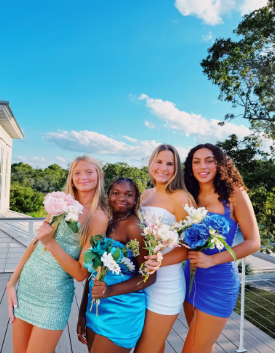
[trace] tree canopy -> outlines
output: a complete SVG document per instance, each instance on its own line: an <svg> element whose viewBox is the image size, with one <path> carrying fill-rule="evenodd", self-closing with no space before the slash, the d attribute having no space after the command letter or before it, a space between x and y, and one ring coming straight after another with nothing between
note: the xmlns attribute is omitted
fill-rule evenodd
<svg viewBox="0 0 275 353"><path fill-rule="evenodd" d="M249 136L240 141L236 135L231 135L227 140L217 143L232 160L240 172L247 187L248 187L248 191L256 216L260 231L263 250L268 253L275 250L274 238L275 234L275 157L273 148L269 153L262 151L259 139L255 136Z"/></svg>
<svg viewBox="0 0 275 353"><path fill-rule="evenodd" d="M242 107L242 113L238 115L232 112L225 115L225 120L232 119L240 115L249 121L252 129L259 132L263 132L269 137L275 139L275 32L274 28L275 22L275 0L269 0L268 5L255 11L245 16L234 32L239 40L227 39L220 38L216 40L212 46L208 49L208 55L206 59L202 60L201 64L203 71L212 82L219 87L220 91L219 99L226 101L231 102L233 108Z"/></svg>

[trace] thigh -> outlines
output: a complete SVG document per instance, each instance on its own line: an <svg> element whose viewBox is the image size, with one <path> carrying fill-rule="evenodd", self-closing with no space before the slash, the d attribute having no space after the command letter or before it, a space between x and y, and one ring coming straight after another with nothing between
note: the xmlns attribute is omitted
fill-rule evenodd
<svg viewBox="0 0 275 353"><path fill-rule="evenodd" d="M190 328L191 323L193 319L194 313L195 315L195 310L196 310L194 306L189 303L190 302L185 301L183 305L183 307L187 323Z"/></svg>
<svg viewBox="0 0 275 353"><path fill-rule="evenodd" d="M99 335L95 334L94 337L91 349L89 349L89 353L129 353L131 349L121 347L116 345L110 340L106 337Z"/></svg>
<svg viewBox="0 0 275 353"><path fill-rule="evenodd" d="M86 328L86 336L87 340L88 352L90 352L93 344L94 339L96 334L92 330L87 327Z"/></svg>
<svg viewBox="0 0 275 353"><path fill-rule="evenodd" d="M27 350L28 345L32 330L33 327L34 326L18 318L15 318L13 324L12 323L13 344L13 349L14 353L25 353Z"/></svg>
<svg viewBox="0 0 275 353"><path fill-rule="evenodd" d="M163 315L152 312L149 310L146 311L146 316L143 331L134 351L136 353L161 353L165 344L165 341L168 336L171 329L178 315L179 314L173 315Z"/></svg>
<svg viewBox="0 0 275 353"><path fill-rule="evenodd" d="M210 353L214 352L214 347L215 343L222 331L228 319L229 318L222 318L210 315L203 312L195 308L195 313L192 320L184 345L182 353L198 353L196 352L205 353Z"/></svg>
<svg viewBox="0 0 275 353"><path fill-rule="evenodd" d="M44 329L34 326L33 327L33 328L26 353L53 353L60 338L62 333L62 330L50 330Z"/></svg>

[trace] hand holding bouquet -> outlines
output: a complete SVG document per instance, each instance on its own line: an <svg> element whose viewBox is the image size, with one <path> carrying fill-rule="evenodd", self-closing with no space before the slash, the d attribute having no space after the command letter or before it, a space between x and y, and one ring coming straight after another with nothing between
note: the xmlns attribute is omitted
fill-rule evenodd
<svg viewBox="0 0 275 353"><path fill-rule="evenodd" d="M103 281L108 272L111 271L116 274L119 275L122 269L132 272L135 270L135 266L129 258L130 254L134 254L132 255L135 256L139 255L138 248L139 250L139 243L135 240L131 240L125 247L121 248L117 246L112 245L108 240L109 238L104 237L100 234L90 238L91 247L85 252L84 257L84 267L88 269L88 270L94 278L99 281ZM90 311L91 311L94 303L96 303L96 315L98 315L98 306L100 303L100 299L93 299L91 303Z"/></svg>
<svg viewBox="0 0 275 353"><path fill-rule="evenodd" d="M180 246L179 242L179 238L176 227L175 229L169 225L163 223L161 219L157 216L150 213L150 207L149 209L149 218L143 211L138 213L140 221L140 225L143 230L142 234L144 237L145 249L148 249L149 255L157 255L158 261L161 261L162 257L160 252L167 248L174 248ZM146 267L146 263L143 263L140 268L139 272L145 277L144 282L149 278L149 272Z"/></svg>
<svg viewBox="0 0 275 353"><path fill-rule="evenodd" d="M83 206L69 194L64 194L66 193L58 191L47 194L45 198L43 203L45 207L46 212L51 215L49 223L51 226L54 222L58 226L61 221L65 220L69 228L75 233L77 233L79 229L78 224L78 217L81 212L82 215ZM34 242L34 246L37 243L38 239Z"/></svg>
<svg viewBox="0 0 275 353"><path fill-rule="evenodd" d="M219 251L226 248L232 256L235 261L237 260L234 252L228 244L226 243L224 234L228 234L229 230L229 224L226 218L218 214L207 215L208 211L203 207L196 209L193 207L188 207L188 204L184 208L188 214L187 219L181 221L175 225L181 240L185 242L191 250L201 251L205 249L213 249L216 247ZM197 267L190 264L190 277L189 296L190 296Z"/></svg>

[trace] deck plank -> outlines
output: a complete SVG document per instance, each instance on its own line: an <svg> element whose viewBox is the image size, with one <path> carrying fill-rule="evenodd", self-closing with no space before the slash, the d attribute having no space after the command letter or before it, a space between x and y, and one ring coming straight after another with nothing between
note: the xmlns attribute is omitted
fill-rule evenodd
<svg viewBox="0 0 275 353"><path fill-rule="evenodd" d="M76 335L76 326L78 314L78 310L82 296L83 287L83 283L75 282L75 295L68 324L62 335L57 347L54 353L87 353L87 347L79 342ZM9 322L8 313L6 291L5 292L6 284L11 274L4 273L0 273L0 349L1 353L12 353L12 326ZM246 320L245 321L244 345L248 353L275 353L275 340ZM215 353L235 353L238 348L239 344L240 317L237 313L233 313L229 319L224 329L217 342L216 346ZM166 344L165 353L180 353L188 330L186 320L183 311L181 311L167 339Z"/></svg>

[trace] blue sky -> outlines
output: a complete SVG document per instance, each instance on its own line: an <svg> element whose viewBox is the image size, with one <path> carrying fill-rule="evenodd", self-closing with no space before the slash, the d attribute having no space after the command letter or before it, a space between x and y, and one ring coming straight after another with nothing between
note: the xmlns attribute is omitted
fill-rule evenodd
<svg viewBox="0 0 275 353"><path fill-rule="evenodd" d="M266 4L268 0L165 0L137 1L133 0L81 1L16 1L2 2L1 11L0 99L7 100L25 136L23 140L14 140L13 151L13 162L22 161L41 168L56 162L65 167L76 155L89 154L105 162L125 161L132 165L140 166L143 158L149 156L155 146L163 142L177 146L183 159L189 148L200 142L223 140L232 132L242 137L249 133L248 126L243 119L235 120L222 129L217 124L231 109L229 104L218 102L218 89L203 75L200 62L216 37L231 37L243 14Z"/></svg>

